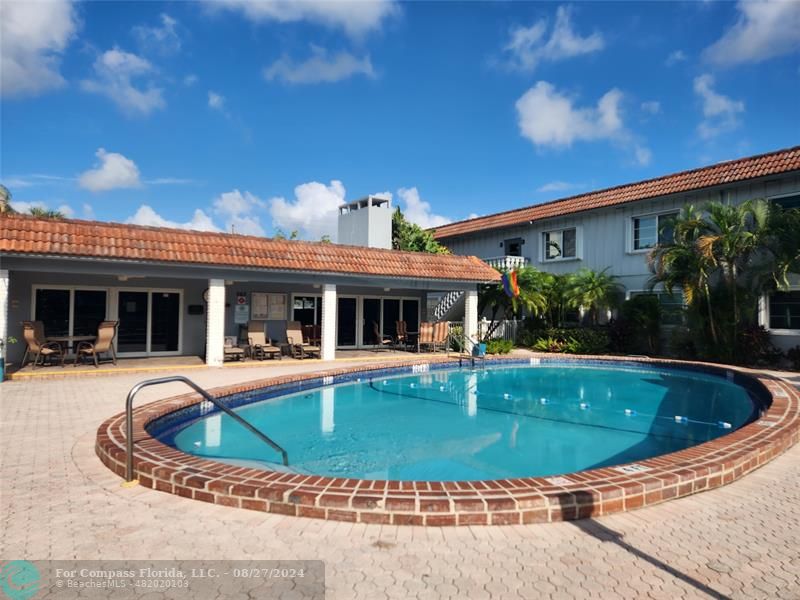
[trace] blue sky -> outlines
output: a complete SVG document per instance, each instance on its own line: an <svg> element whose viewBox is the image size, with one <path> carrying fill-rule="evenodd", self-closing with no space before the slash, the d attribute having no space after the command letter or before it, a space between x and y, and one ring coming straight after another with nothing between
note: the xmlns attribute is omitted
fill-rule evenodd
<svg viewBox="0 0 800 600"><path fill-rule="evenodd" d="M355 3L222 0L211 2L12 2L2 1L2 127L0 177L20 209L39 204L79 217L270 235L278 228L312 239L335 232L336 205L370 193L390 193L411 219L427 227L800 143L800 2L581 3L360 1Z"/></svg>

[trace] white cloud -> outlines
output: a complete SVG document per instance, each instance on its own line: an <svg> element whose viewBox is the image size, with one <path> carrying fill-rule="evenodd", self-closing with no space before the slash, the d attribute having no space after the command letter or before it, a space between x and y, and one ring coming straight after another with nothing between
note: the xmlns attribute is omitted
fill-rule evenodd
<svg viewBox="0 0 800 600"><path fill-rule="evenodd" d="M20 201L12 200L10 204L15 211L26 214L29 213L31 209L35 208L45 210L49 210L49 203L42 201ZM62 203L54 209L62 214L65 218L75 218L75 212L69 204Z"/></svg>
<svg viewBox="0 0 800 600"><path fill-rule="evenodd" d="M200 209L196 209L191 220L183 223L168 220L159 215L150 205L142 204L134 215L128 218L125 222L130 224L183 229L205 231L219 231L212 221L210 217Z"/></svg>
<svg viewBox="0 0 800 600"><path fill-rule="evenodd" d="M737 5L739 16L737 22L718 40L704 51L704 57L713 63L724 66L730 66L745 63L755 63L800 50L800 2L793 0L748 1L740 0Z"/></svg>
<svg viewBox="0 0 800 600"><path fill-rule="evenodd" d="M652 153L650 149L646 147L639 145L635 145L634 150L634 155L636 163L642 166L645 166L651 163L652 157Z"/></svg>
<svg viewBox="0 0 800 600"><path fill-rule="evenodd" d="M670 53L665 61L666 66L673 66L681 62L688 60L688 57L684 51L679 49L674 51Z"/></svg>
<svg viewBox="0 0 800 600"><path fill-rule="evenodd" d="M659 101L646 101L641 103L640 107L642 111L651 115L656 115L661 113L661 105Z"/></svg>
<svg viewBox="0 0 800 600"><path fill-rule="evenodd" d="M312 45L312 55L304 61L297 61L287 55L282 56L268 67L264 67L263 74L267 80L281 80L287 83L295 84L330 83L340 81L358 75L363 75L369 78L374 78L375 74L369 54L359 58L347 52L342 51L330 56L324 48Z"/></svg>
<svg viewBox="0 0 800 600"><path fill-rule="evenodd" d="M106 191L119 188L132 188L141 186L138 167L133 161L118 153L110 153L101 148L95 153L100 162L95 167L81 174L78 180L80 186L93 192Z"/></svg>
<svg viewBox="0 0 800 600"><path fill-rule="evenodd" d="M301 184L294 189L295 200L288 200L282 197L275 197L269 200L269 211L275 226L287 232L298 230L305 237L311 239L319 239L326 235L335 242L337 233L337 218L339 206L344 203L345 189L341 181L334 180L328 185L317 182L312 182Z"/></svg>
<svg viewBox="0 0 800 600"><path fill-rule="evenodd" d="M96 218L94 210L92 206L86 202L82 206L82 219L93 220Z"/></svg>
<svg viewBox="0 0 800 600"><path fill-rule="evenodd" d="M177 53L181 48L182 42L177 30L178 21L165 13L160 14L160 25L151 27L143 26L137 26L133 28L132 33L137 40L140 48L145 52L155 52L166 55Z"/></svg>
<svg viewBox="0 0 800 600"><path fill-rule="evenodd" d="M151 64L146 60L134 54L123 51L116 47L101 54L96 60L93 67L95 79L81 81L81 86L85 91L104 95L113 100L124 113L131 115L146 115L158 109L163 109L166 105L163 95L163 90L154 86L150 80L145 87L137 87L134 80L151 75L154 70Z"/></svg>
<svg viewBox="0 0 800 600"><path fill-rule="evenodd" d="M622 99L622 92L615 87L602 96L595 107L576 107L572 98L557 91L553 85L545 81L539 81L522 96L516 103L518 122L522 135L538 146L569 146L576 141L612 138L622 133L623 127L619 104Z"/></svg>
<svg viewBox="0 0 800 600"><path fill-rule="evenodd" d="M188 185L193 184L198 182L193 179L186 178L168 177L161 177L144 181L147 185Z"/></svg>
<svg viewBox="0 0 800 600"><path fill-rule="evenodd" d="M226 231L247 235L264 236L265 232L256 213L266 207L266 203L248 191L242 193L237 188L232 191L220 194L214 201L212 211L224 219Z"/></svg>
<svg viewBox="0 0 800 600"><path fill-rule="evenodd" d="M715 81L713 75L705 74L694 78L694 91L702 101L703 114L705 118L698 126L698 132L702 138L708 139L720 134L734 129L739 125L738 114L744 112L745 108L744 103L716 92L713 88Z"/></svg>
<svg viewBox="0 0 800 600"><path fill-rule="evenodd" d="M224 111L225 105L225 98L221 95L212 91L208 91L208 106L215 110Z"/></svg>
<svg viewBox="0 0 800 600"><path fill-rule="evenodd" d="M398 197L404 205L402 211L406 219L411 222L416 224L425 229L440 226L451 222L451 220L443 216L432 213L431 206L429 202L422 200L416 187L410 188L400 188L397 192Z"/></svg>
<svg viewBox="0 0 800 600"><path fill-rule="evenodd" d="M230 10L240 12L247 18L256 23L272 21L281 23L306 21L329 27L342 29L352 36L360 36L370 31L380 29L384 20L400 12L398 5L394 0L358 0L352 1L306 0L301 2L296 0L211 0L206 5L212 10Z"/></svg>
<svg viewBox="0 0 800 600"><path fill-rule="evenodd" d="M198 79L199 79L197 75L193 74L188 74L190 75L186 75L183 79L183 84L188 87L190 87L197 83Z"/></svg>
<svg viewBox="0 0 800 600"><path fill-rule="evenodd" d="M513 68L532 72L541 62L561 60L602 50L605 44L603 37L598 31L583 37L573 30L570 7L561 6L557 9L555 21L549 38L545 39L548 26L547 19L541 19L529 27L516 27L511 30L511 39L503 50L510 55L508 65Z"/></svg>
<svg viewBox="0 0 800 600"><path fill-rule="evenodd" d="M585 184L560 181L556 181L548 182L539 187L536 191L544 193L560 192L564 192L585 187Z"/></svg>
<svg viewBox="0 0 800 600"><path fill-rule="evenodd" d="M71 0L52 0L48 2L22 1L3 1L0 22L0 95L5 96L29 96L62 86L65 82L59 71L61 55L78 29L78 19Z"/></svg>

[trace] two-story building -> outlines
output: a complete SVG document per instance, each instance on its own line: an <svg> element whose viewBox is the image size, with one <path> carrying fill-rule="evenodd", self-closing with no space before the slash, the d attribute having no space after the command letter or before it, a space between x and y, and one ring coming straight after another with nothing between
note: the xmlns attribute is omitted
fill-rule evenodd
<svg viewBox="0 0 800 600"><path fill-rule="evenodd" d="M614 187L463 221L451 223L435 229L435 238L457 254L480 256L492 266L511 268L527 264L548 272L567 273L585 267L595 270L608 269L625 288L627 297L647 290L651 274L646 260L647 254L665 234L660 225L687 203L700 207L713 200L736 203L751 199L764 198L789 207L800 207L800 146ZM785 349L800 343L800 276L794 275L790 291L780 292L762 300L759 321L772 332L775 344ZM461 305L458 292L445 295L435 310L439 318L456 318ZM665 305L680 303L682 299L662 292L658 295Z"/></svg>

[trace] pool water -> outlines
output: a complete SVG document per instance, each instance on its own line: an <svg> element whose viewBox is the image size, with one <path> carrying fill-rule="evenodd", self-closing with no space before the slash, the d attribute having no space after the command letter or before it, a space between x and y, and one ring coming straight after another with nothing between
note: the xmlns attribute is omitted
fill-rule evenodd
<svg viewBox="0 0 800 600"><path fill-rule="evenodd" d="M679 450L716 438L739 428L755 416L754 403L744 389L718 376L692 371L652 368L560 365L489 368L485 370L451 370L388 378L369 379L257 402L236 409L239 414L288 450L291 471L338 477L405 480L473 480L552 475L631 462ZM280 456L224 413L212 413L159 435L161 440L187 453L241 465L279 468Z"/></svg>

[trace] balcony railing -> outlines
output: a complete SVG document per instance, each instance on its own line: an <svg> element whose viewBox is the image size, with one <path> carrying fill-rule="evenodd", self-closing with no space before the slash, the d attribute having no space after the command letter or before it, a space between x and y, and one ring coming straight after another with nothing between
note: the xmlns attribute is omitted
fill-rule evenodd
<svg viewBox="0 0 800 600"><path fill-rule="evenodd" d="M525 266L529 263L527 257L517 256L500 256L498 257L483 258L483 261L495 268L502 270L511 270L520 268Z"/></svg>

